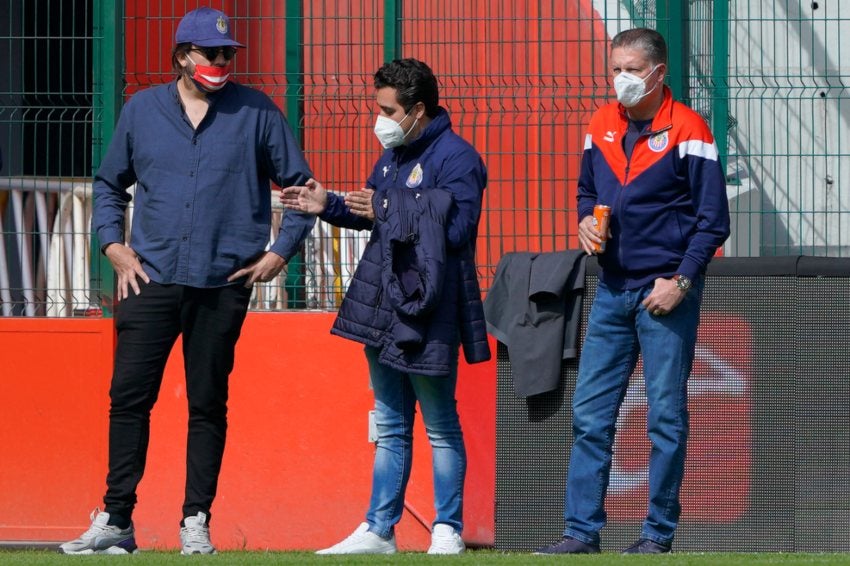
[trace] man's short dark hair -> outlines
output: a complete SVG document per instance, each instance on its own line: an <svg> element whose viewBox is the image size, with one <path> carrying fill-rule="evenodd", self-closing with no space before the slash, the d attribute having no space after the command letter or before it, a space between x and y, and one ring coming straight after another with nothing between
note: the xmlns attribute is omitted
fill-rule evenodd
<svg viewBox="0 0 850 566"><path fill-rule="evenodd" d="M181 55L186 55L192 48L192 43L179 43L174 46L172 50L172 58L171 56L173 70L179 75L183 72L183 67L180 63L178 57Z"/></svg>
<svg viewBox="0 0 850 566"><path fill-rule="evenodd" d="M439 99L437 79L428 65L413 58L397 59L384 64L374 75L374 85L376 89L389 87L397 89L397 100L407 113L418 102L422 102L425 106L426 114L430 119L437 115Z"/></svg>
<svg viewBox="0 0 850 566"><path fill-rule="evenodd" d="M662 35L656 31L648 28L635 28L620 32L613 38L612 45L612 49L617 48L640 48L645 52L648 58L654 65L661 64L667 64L667 48L666 43Z"/></svg>

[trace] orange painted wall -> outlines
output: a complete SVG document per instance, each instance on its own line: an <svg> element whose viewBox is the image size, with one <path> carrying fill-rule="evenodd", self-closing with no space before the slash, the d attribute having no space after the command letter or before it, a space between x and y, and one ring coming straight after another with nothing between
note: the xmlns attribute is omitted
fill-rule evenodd
<svg viewBox="0 0 850 566"><path fill-rule="evenodd" d="M65 320L0 318L0 472L0 540L60 540L75 532L86 517L86 510L97 504L106 462L106 428L108 383L113 345L112 321L103 319Z"/></svg>
<svg viewBox="0 0 850 566"><path fill-rule="evenodd" d="M336 543L364 519L369 495L373 446L367 439L367 413L373 403L361 346L328 334L333 313L250 313L245 324L232 377L228 441L212 525L214 542L222 549L312 549ZM88 511L101 504L106 468L109 383L113 338L111 319L57 320L0 319L0 351L4 360L0 388L0 540L61 541L78 535L88 524ZM154 409L147 473L141 483L135 520L138 542L144 548L176 548L184 479L186 403L179 344L167 366L159 400ZM495 445L495 362L461 367L458 396L469 457L464 535L468 543L491 545L494 537ZM429 522L434 518L429 449L421 423L417 423L414 465L407 500L413 511ZM396 532L401 549L422 550L428 547L429 532L408 510Z"/></svg>

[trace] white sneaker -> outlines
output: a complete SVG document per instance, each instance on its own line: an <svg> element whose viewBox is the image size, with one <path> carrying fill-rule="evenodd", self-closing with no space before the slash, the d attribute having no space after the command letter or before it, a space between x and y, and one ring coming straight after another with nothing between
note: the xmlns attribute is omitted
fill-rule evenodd
<svg viewBox="0 0 850 566"><path fill-rule="evenodd" d="M207 524L207 515L202 512L198 512L197 516L186 517L183 521L184 525L180 531L180 537L182 548L181 555L204 554L217 554L216 550L211 543L209 528Z"/></svg>
<svg viewBox="0 0 850 566"><path fill-rule="evenodd" d="M134 529L132 523L128 528L123 530L116 526L107 525L110 514L96 509L89 515L92 522L90 527L78 538L60 545L59 553L88 555L93 554L134 554L139 552L134 537Z"/></svg>
<svg viewBox="0 0 850 566"><path fill-rule="evenodd" d="M465 545L459 533L452 527L446 524L435 524L432 533L432 542L430 547L427 552L429 554L462 554L465 550Z"/></svg>
<svg viewBox="0 0 850 566"><path fill-rule="evenodd" d="M363 521L351 535L339 543L335 545L325 549L317 551L316 554L328 555L339 554L393 554L397 552L395 537L393 536L389 539L385 539L369 531L368 532L369 524Z"/></svg>

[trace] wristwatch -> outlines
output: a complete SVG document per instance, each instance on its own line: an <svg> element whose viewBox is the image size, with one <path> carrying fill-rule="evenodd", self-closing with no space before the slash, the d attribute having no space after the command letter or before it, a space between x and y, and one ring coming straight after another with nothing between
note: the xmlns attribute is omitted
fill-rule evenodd
<svg viewBox="0 0 850 566"><path fill-rule="evenodd" d="M691 279L685 276L680 274L675 274L672 278L676 283L678 289L684 293L688 292L692 285Z"/></svg>

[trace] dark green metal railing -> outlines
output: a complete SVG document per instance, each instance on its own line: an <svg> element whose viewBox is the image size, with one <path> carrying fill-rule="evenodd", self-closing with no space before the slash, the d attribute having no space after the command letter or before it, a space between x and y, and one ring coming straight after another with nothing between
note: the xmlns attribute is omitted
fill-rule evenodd
<svg viewBox="0 0 850 566"><path fill-rule="evenodd" d="M92 127L93 134L92 147L92 163L95 168L99 165L111 139L122 104L123 80L122 81L124 43L123 26L116 24L123 21L123 5L119 2L104 0L93 0L93 46L92 50L93 68L92 78L94 115ZM92 275L91 282L92 289L98 289L100 298L99 305L105 315L111 315L114 284L114 272L110 263L100 251L100 244L95 233L92 233L91 240Z"/></svg>
<svg viewBox="0 0 850 566"><path fill-rule="evenodd" d="M574 244L576 167L586 124L593 110L612 96L607 66L608 39L619 30L637 26L655 27L670 43L669 83L675 95L703 115L713 130L722 162L727 170L734 234L723 250L727 255L850 255L850 165L847 54L840 38L850 32L850 3L773 3L750 0L583 0L573 3L496 0L354 0L328 0L245 3L232 0L145 3L137 1L51 0L51 11L26 0L10 0L8 12L0 14L0 38L7 71L0 71L0 145L5 163L0 175L0 215L7 272L0 274L0 314L36 316L56 311L38 269L45 269L48 237L42 230L42 211L50 218L73 189L78 191L101 161L125 96L172 78L166 47L183 12L204 3L228 11L249 47L235 62L238 80L267 92L284 110L318 178L335 191L361 187L380 151L370 131L374 121L372 74L382 62L404 56L422 57L440 78L442 103L450 110L455 129L480 150L490 171L479 245L479 264L486 288L499 256L512 250L547 250ZM333 308L357 260L357 239L347 231L322 234L290 268L284 284L288 297L283 308ZM112 270L93 237L89 249L92 305L73 303L73 317L100 305L109 316L113 283ZM329 288L318 301L309 289L313 284ZM31 269L31 289L23 289L24 269ZM565 58L564 65L551 66L552 57Z"/></svg>

